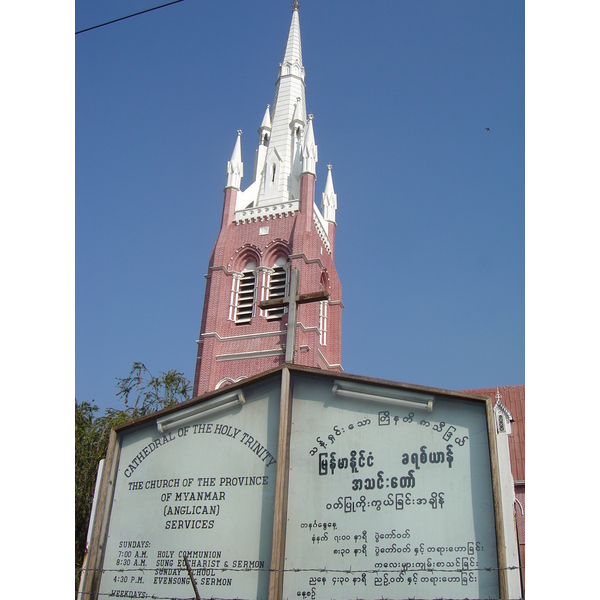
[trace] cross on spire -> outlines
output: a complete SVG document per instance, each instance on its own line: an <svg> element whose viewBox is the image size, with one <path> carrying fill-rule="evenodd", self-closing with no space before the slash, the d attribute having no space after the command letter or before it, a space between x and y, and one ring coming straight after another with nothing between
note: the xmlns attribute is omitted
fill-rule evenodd
<svg viewBox="0 0 600 600"><path fill-rule="evenodd" d="M290 274L290 286L289 295L285 297L269 300L264 300L259 303L259 307L264 310L267 309L280 308L284 306L288 306L288 317L285 358L286 363L294 363L295 344L297 324L297 306L300 304L327 300L329 297L329 292L325 290L302 294L298 294L299 276L299 270L294 268Z"/></svg>

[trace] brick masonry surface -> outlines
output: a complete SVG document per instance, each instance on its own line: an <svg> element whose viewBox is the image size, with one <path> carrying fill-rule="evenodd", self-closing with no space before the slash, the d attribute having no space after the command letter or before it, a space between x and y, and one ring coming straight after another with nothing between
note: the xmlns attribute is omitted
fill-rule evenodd
<svg viewBox="0 0 600 600"><path fill-rule="evenodd" d="M297 268L300 274L298 294L326 289L329 293L326 345L320 345L319 328L319 302L298 306L298 325L296 335L295 364L341 371L341 327L342 291L333 256L335 225L329 225L331 252L325 246L313 221L315 177L308 173L301 176L299 210L292 214L282 214L266 219L235 223L234 209L237 191L231 188L225 190L222 224L209 263L198 349L194 388L195 396L211 391L221 382L231 382L260 373L283 363L287 328L287 313L279 320L268 320L258 311L248 324L237 324L229 318L233 277L233 273L240 273L250 259L260 268L272 268L280 256L288 258L292 268ZM256 283L260 291L261 276Z"/></svg>

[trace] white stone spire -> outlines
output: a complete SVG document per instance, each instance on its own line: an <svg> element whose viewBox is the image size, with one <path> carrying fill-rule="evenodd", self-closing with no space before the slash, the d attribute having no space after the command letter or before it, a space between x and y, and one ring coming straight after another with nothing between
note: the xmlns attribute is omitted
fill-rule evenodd
<svg viewBox="0 0 600 600"><path fill-rule="evenodd" d="M298 5L294 6L293 7L292 19L289 31L283 58L281 65L298 63L302 67L302 56L301 41L299 21Z"/></svg>
<svg viewBox="0 0 600 600"><path fill-rule="evenodd" d="M337 206L337 196L335 193L332 178L332 165L329 163L326 182L325 186L325 190L322 195L321 211L325 220L335 224L335 217Z"/></svg>
<svg viewBox="0 0 600 600"><path fill-rule="evenodd" d="M290 27L282 61L279 66L274 99L270 115L271 121L271 129L260 188L256 202L257 206L269 205L297 199L299 194L299 146L306 121L305 82L305 73L302 61L302 52L298 8L294 4ZM293 168L296 162L297 168Z"/></svg>
<svg viewBox="0 0 600 600"><path fill-rule="evenodd" d="M232 188L240 190L241 180L243 176L243 164L241 156L241 140L242 130L237 130L237 137L230 161L228 161L226 174L227 176L226 188Z"/></svg>
<svg viewBox="0 0 600 600"><path fill-rule="evenodd" d="M316 177L316 166L318 159L318 149L315 142L313 116L307 114L305 92L305 71L303 65L298 6L300 2L294 1L291 21L282 61L279 65L273 104L267 107L258 131L258 145L255 155L252 183L243 191L238 191L235 206L235 222L258 218L262 219L281 214L291 214L300 209L300 182L305 173ZM314 202L313 204L316 221L323 237L327 238L327 222L335 223L336 199L330 172L323 206L328 215L326 219Z"/></svg>

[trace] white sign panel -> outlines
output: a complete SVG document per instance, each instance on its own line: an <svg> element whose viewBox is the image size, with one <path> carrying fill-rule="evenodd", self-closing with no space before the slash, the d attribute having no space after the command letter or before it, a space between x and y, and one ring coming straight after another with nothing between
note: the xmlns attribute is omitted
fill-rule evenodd
<svg viewBox="0 0 600 600"><path fill-rule="evenodd" d="M289 489L283 598L290 600L344 598L495 598L499 596L494 512L486 415L484 403L430 397L429 408L427 398L401 400L397 390L344 382L294 375L293 380L293 399ZM386 393L393 398L391 403L379 401Z"/></svg>
<svg viewBox="0 0 600 600"><path fill-rule="evenodd" d="M140 429L123 433L100 587L100 596L138 598L192 598L194 593L185 563L186 555L201 597L267 599L272 536L279 413L279 379L244 389L246 403L172 423L160 433L155 422Z"/></svg>

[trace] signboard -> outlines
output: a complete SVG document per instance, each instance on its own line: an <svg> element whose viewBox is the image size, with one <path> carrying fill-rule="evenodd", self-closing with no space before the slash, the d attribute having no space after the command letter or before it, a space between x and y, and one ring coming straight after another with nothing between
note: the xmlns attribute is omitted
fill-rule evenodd
<svg viewBox="0 0 600 600"><path fill-rule="evenodd" d="M193 598L193 578L201 598L260 600L422 598L497 598L506 593L497 555L497 530L502 545L502 528L496 524L491 463L486 401L447 392L377 384L372 381L297 367L287 367L239 386L232 386L202 402L193 402L119 429L109 447L90 556L91 574L85 585L90 597L164 598Z"/></svg>
<svg viewBox="0 0 600 600"><path fill-rule="evenodd" d="M187 558L201 597L267 599L272 538L280 395L279 379L275 377L243 388L242 395L226 393L206 404L202 403L136 429L120 433L120 448L99 592L99 596L139 598L147 597L190 598L194 593L185 562Z"/></svg>
<svg viewBox="0 0 600 600"><path fill-rule="evenodd" d="M289 478L283 599L365 598L499 598L498 567L487 421L485 403L460 399L448 399L374 385L294 374Z"/></svg>

